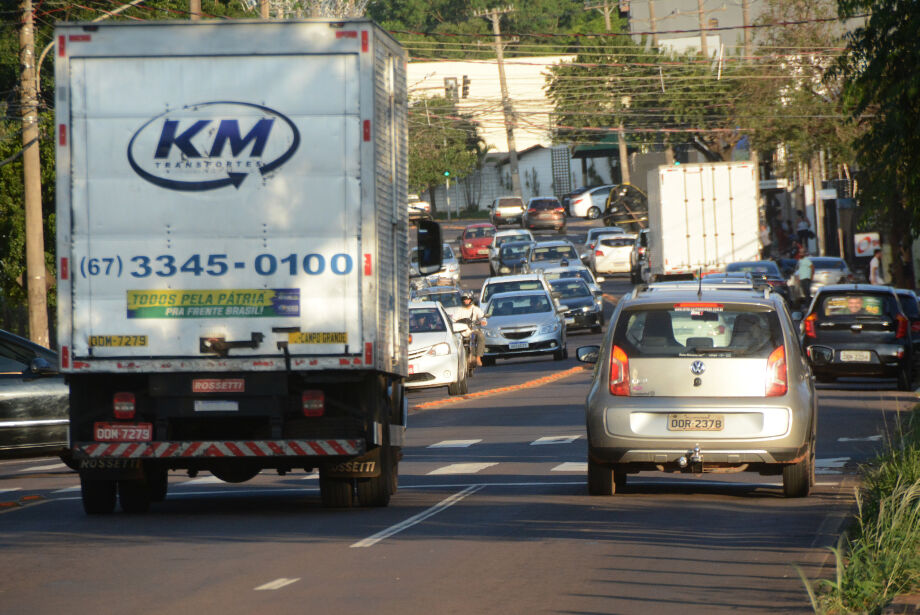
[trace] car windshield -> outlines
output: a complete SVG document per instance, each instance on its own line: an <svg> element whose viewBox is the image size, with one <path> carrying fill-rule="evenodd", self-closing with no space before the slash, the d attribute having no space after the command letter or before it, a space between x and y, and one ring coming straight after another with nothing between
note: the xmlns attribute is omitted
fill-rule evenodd
<svg viewBox="0 0 920 615"><path fill-rule="evenodd" d="M438 332L446 330L446 325L437 308L418 308L410 310L410 333L415 333Z"/></svg>
<svg viewBox="0 0 920 615"><path fill-rule="evenodd" d="M607 227L603 228L597 228L589 230L587 237L588 242L595 240L599 236L604 234L608 234L623 233L622 229L615 227Z"/></svg>
<svg viewBox="0 0 920 615"><path fill-rule="evenodd" d="M630 247L634 245L636 239L629 237L615 237L617 238L607 237L600 240L600 245L607 247Z"/></svg>
<svg viewBox="0 0 920 615"><path fill-rule="evenodd" d="M440 302L444 308L453 307L457 307L461 305L461 295L459 291L454 291L450 292L428 293L419 293L419 300Z"/></svg>
<svg viewBox="0 0 920 615"><path fill-rule="evenodd" d="M920 309L918 309L918 304L916 296L911 293L898 293L897 295L902 309L907 317L913 320L920 319Z"/></svg>
<svg viewBox="0 0 920 615"><path fill-rule="evenodd" d="M520 258L525 256L529 248L529 244L514 244L510 245L502 246L500 254L502 259L507 259Z"/></svg>
<svg viewBox="0 0 920 615"><path fill-rule="evenodd" d="M588 287L584 281L578 278L569 278L567 279L561 279L550 282L552 289L564 298L575 298L588 297L592 296Z"/></svg>
<svg viewBox="0 0 920 615"><path fill-rule="evenodd" d="M489 304L488 310L485 316L507 316L540 313L550 312L553 308L549 300L544 293L541 295L533 294L531 295L524 295L498 298Z"/></svg>
<svg viewBox="0 0 920 615"><path fill-rule="evenodd" d="M520 291L529 290L543 290L543 286L539 280L528 280L524 281L516 281L498 282L487 284L483 292L482 303L488 302L491 296L499 293Z"/></svg>
<svg viewBox="0 0 920 615"><path fill-rule="evenodd" d="M468 239L487 238L494 236L495 229L491 227L474 227L466 229L465 237Z"/></svg>
<svg viewBox="0 0 920 615"><path fill-rule="evenodd" d="M891 296L874 293L820 293L819 302L815 310L820 316L827 318L878 318L884 316L892 318L900 312L899 308L895 306Z"/></svg>
<svg viewBox="0 0 920 615"><path fill-rule="evenodd" d="M619 346L631 357L683 357L700 355L730 357L765 358L784 342L778 315L775 311L754 306L734 306L710 303L678 303L670 306L658 307L639 306L627 310L623 317L619 318L613 342Z"/></svg>
<svg viewBox="0 0 920 615"><path fill-rule="evenodd" d="M544 274L547 280L556 280L570 278L582 279L586 284L591 285L596 283L587 269L583 268L572 268L564 270L546 273Z"/></svg>
<svg viewBox="0 0 920 615"><path fill-rule="evenodd" d="M836 258L831 258L811 257L810 259L812 262L815 269L838 270L846 270L847 266L844 260Z"/></svg>
<svg viewBox="0 0 920 615"><path fill-rule="evenodd" d="M531 256L531 261L535 262L546 261L553 261L565 259L573 259L578 260L578 257L573 247L569 246L550 246L546 247L534 247Z"/></svg>
<svg viewBox="0 0 920 615"><path fill-rule="evenodd" d="M781 276L778 266L775 263L768 261L762 262L744 262L728 264L725 269L726 273L738 272L764 274L777 276Z"/></svg>

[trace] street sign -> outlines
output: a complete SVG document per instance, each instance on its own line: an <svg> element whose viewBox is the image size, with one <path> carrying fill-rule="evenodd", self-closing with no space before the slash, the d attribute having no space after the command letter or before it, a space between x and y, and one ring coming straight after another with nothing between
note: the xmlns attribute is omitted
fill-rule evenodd
<svg viewBox="0 0 920 615"><path fill-rule="evenodd" d="M854 253L856 257L870 257L874 254L874 250L880 247L880 238L878 233L870 232L872 233L858 233L854 234L854 244L855 248Z"/></svg>

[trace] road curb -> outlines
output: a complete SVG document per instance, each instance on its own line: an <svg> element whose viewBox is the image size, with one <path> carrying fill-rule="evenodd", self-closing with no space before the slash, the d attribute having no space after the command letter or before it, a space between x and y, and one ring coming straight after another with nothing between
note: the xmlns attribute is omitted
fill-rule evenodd
<svg viewBox="0 0 920 615"><path fill-rule="evenodd" d="M487 397L503 393L510 392L539 387L568 377L588 370L580 365L569 369L520 384L480 391L461 396L427 402L410 407L410 410L416 412L429 409L438 408L480 398Z"/></svg>

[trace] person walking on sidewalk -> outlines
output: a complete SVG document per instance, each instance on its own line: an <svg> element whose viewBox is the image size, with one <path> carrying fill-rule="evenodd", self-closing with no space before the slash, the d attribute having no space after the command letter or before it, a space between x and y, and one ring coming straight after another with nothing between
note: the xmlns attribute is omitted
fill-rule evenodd
<svg viewBox="0 0 920 615"><path fill-rule="evenodd" d="M803 249L801 252L801 257L798 263L797 275L799 282L799 286L801 290L803 304L807 305L811 298L811 287L814 270L814 265L810 258L807 250Z"/></svg>
<svg viewBox="0 0 920 615"><path fill-rule="evenodd" d="M873 256L869 264L869 283L875 285L885 285L884 271L882 267L881 259L882 253L880 249L876 248Z"/></svg>
<svg viewBox="0 0 920 615"><path fill-rule="evenodd" d="M772 241L770 235L770 231L768 227L764 222L760 226L759 236L761 247L761 260L767 260L770 258L771 254Z"/></svg>

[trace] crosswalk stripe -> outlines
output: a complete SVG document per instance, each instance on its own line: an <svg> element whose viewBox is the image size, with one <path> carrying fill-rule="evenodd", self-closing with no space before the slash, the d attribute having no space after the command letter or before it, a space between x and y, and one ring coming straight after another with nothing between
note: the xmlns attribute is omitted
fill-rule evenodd
<svg viewBox="0 0 920 615"><path fill-rule="evenodd" d="M20 473L35 472L54 470L58 469L67 468L66 464L62 463L57 463L59 464L48 465L28 468L19 470Z"/></svg>
<svg viewBox="0 0 920 615"><path fill-rule="evenodd" d="M427 448L465 448L483 441L480 439L471 439L469 440L445 440L428 446Z"/></svg>
<svg viewBox="0 0 920 615"><path fill-rule="evenodd" d="M482 463L468 463L452 464L439 468L428 473L428 475L472 474L474 474L498 464L494 462L484 462Z"/></svg>
<svg viewBox="0 0 920 615"><path fill-rule="evenodd" d="M277 590L291 584L298 582L301 578L294 578L290 579L286 578L280 578L255 588L253 589L256 591L273 590Z"/></svg>
<svg viewBox="0 0 920 615"><path fill-rule="evenodd" d="M587 462L565 462L551 469L551 471L556 472L576 472L587 473Z"/></svg>
<svg viewBox="0 0 920 615"><path fill-rule="evenodd" d="M565 444L572 443L580 437L579 435L575 435L571 436L554 436L542 437L530 443L531 446L557 444Z"/></svg>

